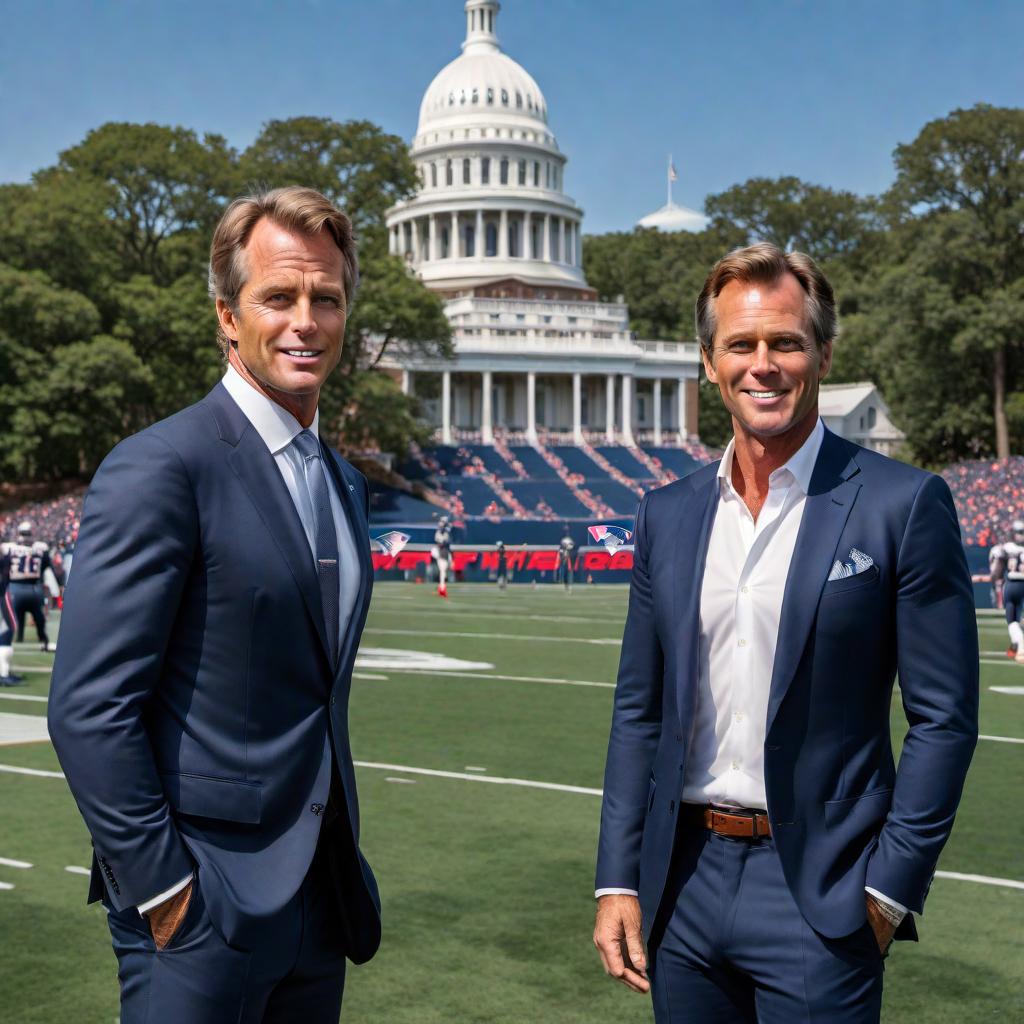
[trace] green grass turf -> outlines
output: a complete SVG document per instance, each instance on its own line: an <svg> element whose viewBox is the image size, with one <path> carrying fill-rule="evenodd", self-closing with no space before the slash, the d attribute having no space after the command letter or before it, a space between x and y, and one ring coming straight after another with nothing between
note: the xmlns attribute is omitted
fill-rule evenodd
<svg viewBox="0 0 1024 1024"><path fill-rule="evenodd" d="M342 1021L388 1024L650 1022L649 1003L605 979L591 944L593 859L600 802L596 796L359 768L365 850L381 881L386 937L373 962L350 970ZM599 788L613 693L609 686L560 686L537 678L613 683L627 592L622 588L578 588L571 597L554 588L513 587L504 595L486 587L454 586L446 604L424 586L389 584L377 586L363 646L428 651L496 666L480 674L530 677L512 680L465 678L366 668L355 682L351 718L354 755L362 761L457 772L483 767L487 775ZM64 872L65 865L88 865L88 837L62 780L0 773L0 856L33 862L31 871L0 866L0 880L17 886L0 894L0 1023L89 1024L116 1020L115 966L101 912L84 906L87 878ZM888 962L883 1020L895 1024L963 1024L1024 1019L1024 890L937 878L921 922L921 944L900 944ZM982 741L975 757L958 820L939 869L1024 880L1024 822L1020 798L1024 745ZM994 693L989 686L1024 685L1024 669L1002 658L1006 630L998 618L978 618L982 650L997 652L982 664L982 733L1024 739L1024 697ZM49 743L0 747L0 763L50 770L59 768ZM43 714L45 704L0 699L0 713ZM28 646L16 649L15 664L47 667L53 660ZM7 693L45 695L50 677L32 673L29 686ZM905 728L897 692L891 720L897 745Z"/></svg>

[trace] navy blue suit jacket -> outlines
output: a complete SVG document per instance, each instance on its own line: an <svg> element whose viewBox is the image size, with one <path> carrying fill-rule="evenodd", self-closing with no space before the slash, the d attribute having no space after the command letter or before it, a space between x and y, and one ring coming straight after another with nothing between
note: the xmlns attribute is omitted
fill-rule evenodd
<svg viewBox="0 0 1024 1024"><path fill-rule="evenodd" d="M951 827L977 737L978 647L972 588L950 491L941 478L861 448L826 431L811 481L785 591L769 698L764 756L767 809L786 880L799 909L812 927L829 938L850 934L865 922L865 884L919 913ZM699 603L708 544L719 496L716 463L644 497L637 514L634 564L606 768L596 886L633 888L639 891L646 937L661 906L672 850L698 692ZM908 727L897 771L890 744L890 700L896 673ZM860 575L828 582L833 561L846 559L852 547L870 555L875 565ZM907 915L898 937L915 937L913 918Z"/></svg>
<svg viewBox="0 0 1024 1024"><path fill-rule="evenodd" d="M336 669L330 663L319 588L306 535L278 467L263 440L220 383L197 404L119 443L98 469L87 496L61 626L49 703L50 734L94 844L92 900L103 896L117 909L135 906L169 888L195 868L212 920L227 940L245 945L248 929L287 903L305 877L328 813L315 798L331 790L331 805L342 812L330 825L329 849L349 957L359 963L372 956L380 941L379 897L372 872L359 852L359 812L347 722L351 672L372 588L365 478L332 451L326 463L347 512L360 561L360 588Z"/></svg>

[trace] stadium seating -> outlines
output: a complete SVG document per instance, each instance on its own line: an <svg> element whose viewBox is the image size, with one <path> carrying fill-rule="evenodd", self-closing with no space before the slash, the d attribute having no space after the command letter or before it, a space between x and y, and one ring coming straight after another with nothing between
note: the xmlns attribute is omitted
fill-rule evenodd
<svg viewBox="0 0 1024 1024"><path fill-rule="evenodd" d="M599 446L595 450L623 474L632 479L640 481L650 478L650 471L638 461L626 448L613 446Z"/></svg>
<svg viewBox="0 0 1024 1024"><path fill-rule="evenodd" d="M679 448L655 447L645 447L644 452L661 462L662 466L673 473L678 478L682 478L700 468L701 463L685 451Z"/></svg>
<svg viewBox="0 0 1024 1024"><path fill-rule="evenodd" d="M554 479L541 481L533 480L526 481L520 480L505 481L505 485L527 510L533 510L542 503L550 507L555 516L547 518L585 518L591 515L587 508L570 490L561 480Z"/></svg>
<svg viewBox="0 0 1024 1024"><path fill-rule="evenodd" d="M552 446L551 450L562 460L570 472L580 474L589 481L608 477L607 472L590 458L581 448L570 446Z"/></svg>

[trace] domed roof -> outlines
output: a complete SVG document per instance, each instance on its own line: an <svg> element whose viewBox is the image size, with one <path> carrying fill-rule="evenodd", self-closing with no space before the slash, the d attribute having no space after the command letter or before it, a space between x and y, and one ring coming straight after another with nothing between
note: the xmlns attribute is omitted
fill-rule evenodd
<svg viewBox="0 0 1024 1024"><path fill-rule="evenodd" d="M544 126L547 120L547 105L539 86L527 71L500 50L494 27L500 4L492 0L466 0L467 36L462 45L463 53L440 71L425 92L420 109L418 135L445 122L480 120L490 125L506 114L518 121L523 119Z"/></svg>
<svg viewBox="0 0 1024 1024"><path fill-rule="evenodd" d="M654 228L664 232L675 232L682 231L699 232L708 226L709 220L706 216L696 211L670 201L660 209L640 219L637 223L637 227Z"/></svg>

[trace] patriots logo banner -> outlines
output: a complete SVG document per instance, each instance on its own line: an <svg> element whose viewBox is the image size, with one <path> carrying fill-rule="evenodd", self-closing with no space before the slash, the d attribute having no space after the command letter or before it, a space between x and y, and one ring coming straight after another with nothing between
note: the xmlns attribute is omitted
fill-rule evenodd
<svg viewBox="0 0 1024 1024"><path fill-rule="evenodd" d="M410 535L397 531L391 531L374 538L374 542L387 554L393 557L398 555L410 541Z"/></svg>
<svg viewBox="0 0 1024 1024"><path fill-rule="evenodd" d="M601 544L609 551L615 551L629 543L633 535L632 532L621 527L601 524L588 527L588 532L595 542Z"/></svg>

